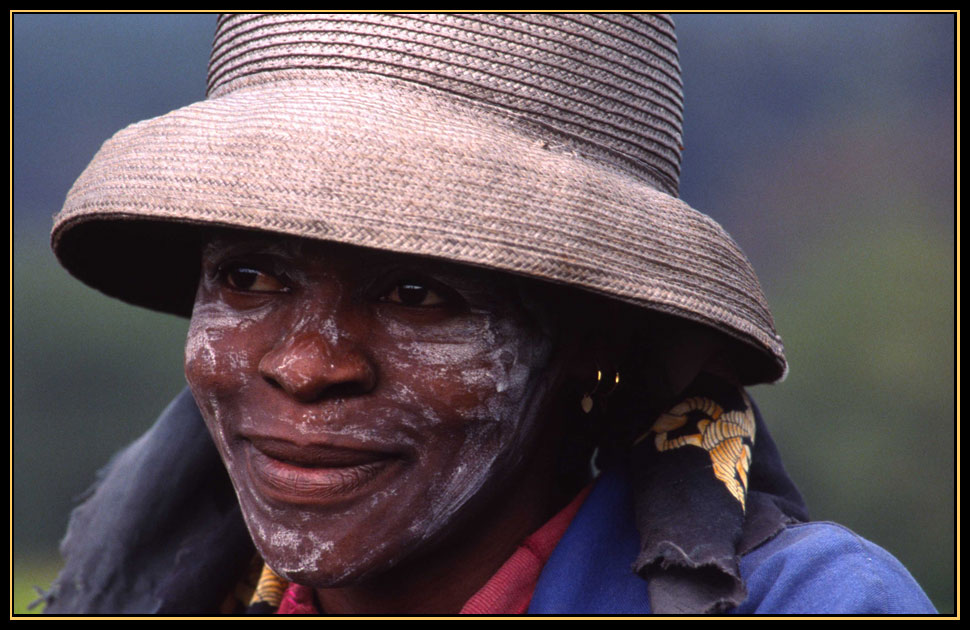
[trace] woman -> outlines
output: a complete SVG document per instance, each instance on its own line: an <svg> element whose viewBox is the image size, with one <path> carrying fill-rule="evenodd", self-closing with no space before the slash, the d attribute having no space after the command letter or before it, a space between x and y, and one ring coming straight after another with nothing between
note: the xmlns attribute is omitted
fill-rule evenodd
<svg viewBox="0 0 970 630"><path fill-rule="evenodd" d="M54 252L74 275L112 296L193 318L185 355L191 395L179 398L150 433L116 459L90 501L75 513L65 546L69 563L48 597L51 611L207 612L232 609L232 593L252 557L249 536L269 570L253 606L305 613L604 612L932 612L932 607L899 564L882 550L836 527L805 523L805 512L742 385L778 380L787 369L781 344L751 267L719 226L677 200L681 98L672 22L655 16L233 16L220 20L211 58L208 100L125 130L106 144L70 193L53 231ZM238 502L232 499L197 420L200 412L232 481ZM600 474L594 484L588 465L594 449Z"/></svg>

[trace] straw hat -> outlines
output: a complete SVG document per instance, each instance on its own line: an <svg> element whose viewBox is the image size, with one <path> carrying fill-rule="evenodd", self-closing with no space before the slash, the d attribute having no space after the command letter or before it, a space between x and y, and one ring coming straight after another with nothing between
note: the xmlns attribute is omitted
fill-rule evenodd
<svg viewBox="0 0 970 630"><path fill-rule="evenodd" d="M720 225L677 199L681 152L682 90L673 22L665 16L623 14L233 15L220 17L210 59L207 100L125 128L106 142L73 186L54 222L51 245L62 264L77 278L111 296L154 309L188 316L191 310L198 270L199 225L245 228L439 258L506 271L579 288L711 326L738 341L732 347L747 382L775 381L787 371L783 346L752 267Z"/></svg>

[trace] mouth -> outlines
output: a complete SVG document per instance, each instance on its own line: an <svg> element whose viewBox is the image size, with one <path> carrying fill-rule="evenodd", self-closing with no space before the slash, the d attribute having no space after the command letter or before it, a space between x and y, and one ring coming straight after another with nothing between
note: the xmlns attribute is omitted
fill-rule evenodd
<svg viewBox="0 0 970 630"><path fill-rule="evenodd" d="M299 445L283 440L253 437L247 441L247 464L257 492L272 502L290 505L321 506L334 504L367 494L393 465L402 461L397 454L317 444Z"/></svg>

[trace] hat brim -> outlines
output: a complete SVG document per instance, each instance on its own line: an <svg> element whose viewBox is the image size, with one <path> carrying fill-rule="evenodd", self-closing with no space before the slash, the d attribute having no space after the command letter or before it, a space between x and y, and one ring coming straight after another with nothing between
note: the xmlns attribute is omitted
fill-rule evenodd
<svg viewBox="0 0 970 630"><path fill-rule="evenodd" d="M576 287L709 325L753 347L764 360L753 372L757 381L778 381L786 370L783 348L752 267L719 224L631 173L579 151L567 135L533 127L515 116L412 84L372 78L351 80L337 72L331 81L280 82L233 92L130 126L107 141L69 193L53 227L52 244L61 263L80 280L115 297L161 311L188 315L194 287L185 287L186 276L198 271L198 245L183 225L252 229L462 262Z"/></svg>

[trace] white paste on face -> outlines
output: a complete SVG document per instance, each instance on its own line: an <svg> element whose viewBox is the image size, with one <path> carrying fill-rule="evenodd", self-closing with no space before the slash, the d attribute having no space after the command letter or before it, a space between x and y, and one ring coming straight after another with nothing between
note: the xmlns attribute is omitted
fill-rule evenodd
<svg viewBox="0 0 970 630"><path fill-rule="evenodd" d="M381 571L443 537L456 515L481 493L495 495L495 487L521 464L539 430L540 401L547 396L552 340L547 331L537 329L524 314L512 318L476 308L459 321L445 323L429 332L388 316L374 318L382 336L402 340L376 359L379 382L372 396L376 401L364 423L356 414L355 401L331 400L312 405L280 407L296 433L312 441L324 432L328 439L343 438L363 444L391 444L407 449L415 458L400 484L392 480L344 512L338 509L310 509L275 505L253 490L245 458L240 457L237 433L261 422L235 401L236 397L259 404L273 396L259 372L259 357L234 346L236 340L286 321L286 329L270 350L279 353L278 367L297 383L314 378L315 364L302 364L296 345L312 338L336 353L354 343L367 346L367 339L351 339L332 309L308 299L288 311L284 320L270 306L240 312L200 291L186 346L186 371L197 399L235 486L251 533L264 558L284 577L313 586L337 585ZM379 516L376 526L389 528L359 542L362 524L373 525L369 511ZM407 483L413 475L425 485L416 489ZM324 362L322 369L334 369L334 361Z"/></svg>

